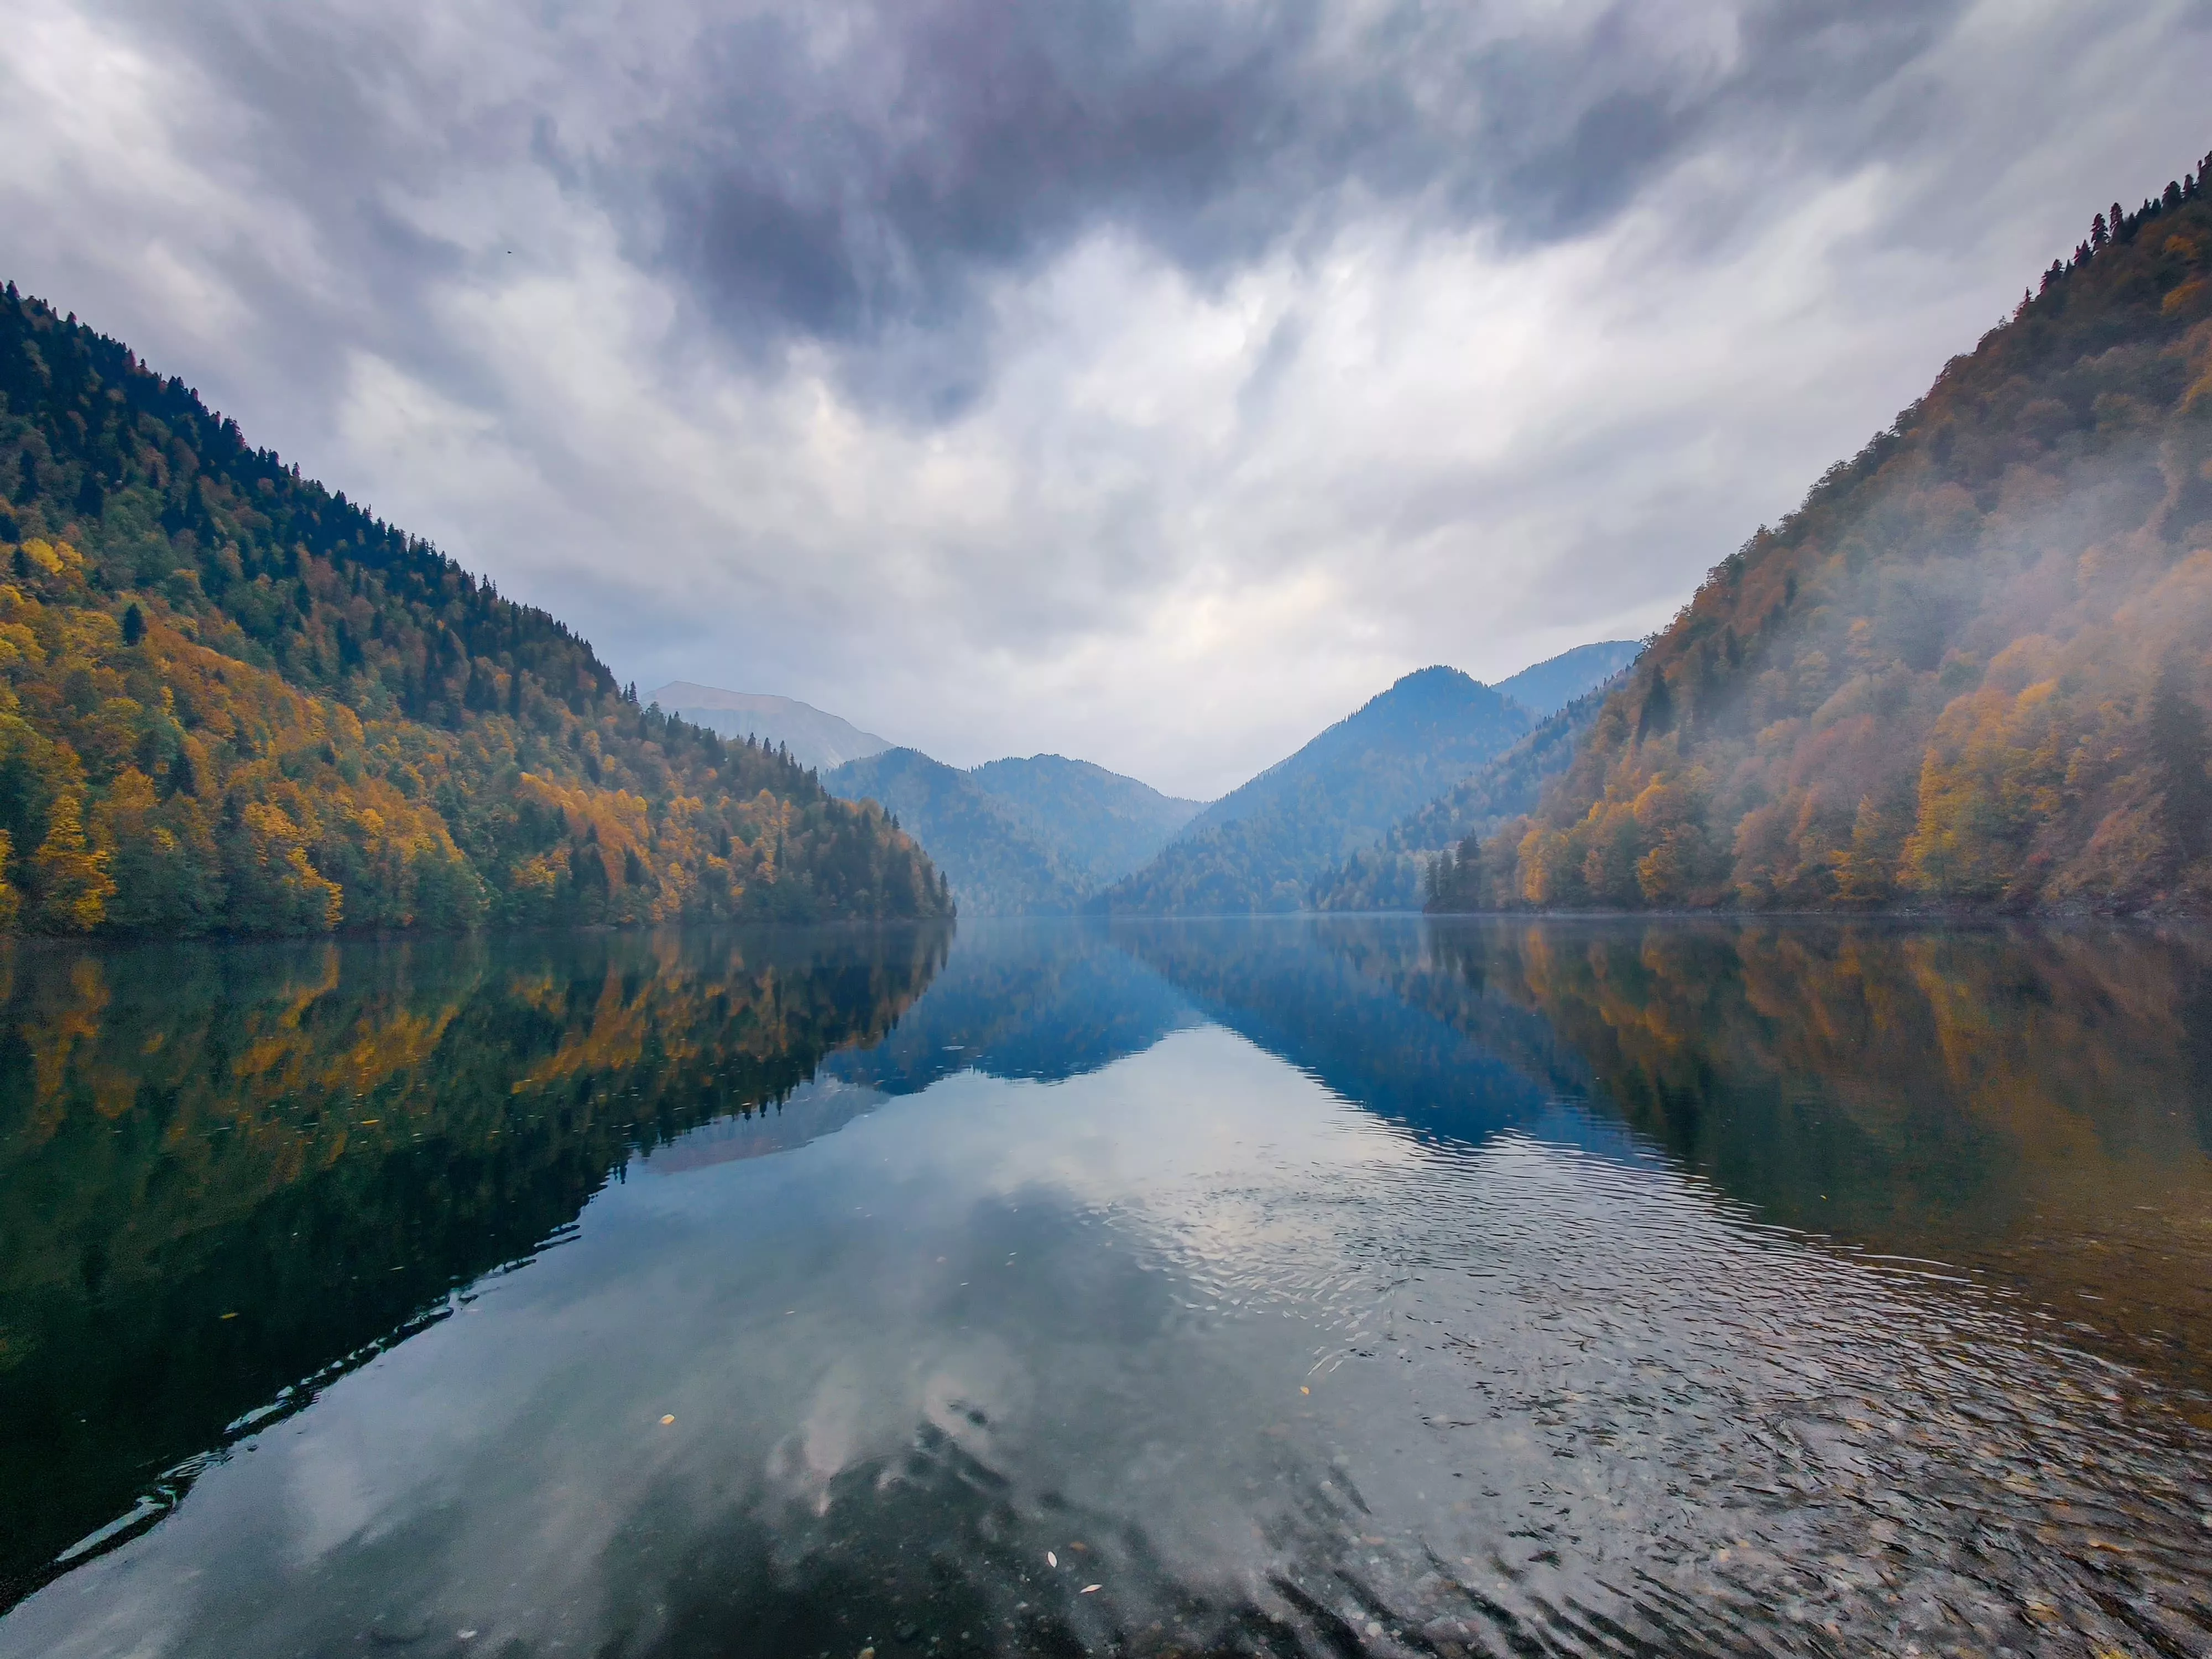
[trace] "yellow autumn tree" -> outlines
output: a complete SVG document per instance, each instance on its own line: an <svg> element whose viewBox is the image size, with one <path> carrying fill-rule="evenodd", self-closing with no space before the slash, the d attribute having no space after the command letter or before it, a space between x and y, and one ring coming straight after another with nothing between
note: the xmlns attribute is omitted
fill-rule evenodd
<svg viewBox="0 0 2212 1659"><path fill-rule="evenodd" d="M45 930L58 933L87 933L98 927L105 917L106 902L115 892L106 854L93 847L86 836L80 795L72 790L58 794L52 805L48 832L33 860L33 876L37 898L36 924Z"/></svg>

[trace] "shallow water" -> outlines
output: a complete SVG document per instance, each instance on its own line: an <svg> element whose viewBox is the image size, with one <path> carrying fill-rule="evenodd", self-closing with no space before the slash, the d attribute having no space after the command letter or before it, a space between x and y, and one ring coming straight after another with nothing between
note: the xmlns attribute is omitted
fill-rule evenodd
<svg viewBox="0 0 2212 1659"><path fill-rule="evenodd" d="M23 947L9 958L0 1065L0 1654L833 1655L1021 1652L2198 1654L2212 1650L2212 945L2190 933L1336 920L1098 928L1073 924L76 953Z"/></svg>

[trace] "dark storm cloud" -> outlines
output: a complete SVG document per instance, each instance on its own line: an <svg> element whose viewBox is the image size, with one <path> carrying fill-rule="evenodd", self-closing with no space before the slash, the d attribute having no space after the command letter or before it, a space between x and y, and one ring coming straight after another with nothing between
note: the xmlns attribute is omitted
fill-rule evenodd
<svg viewBox="0 0 2212 1659"><path fill-rule="evenodd" d="M589 198L623 228L631 258L682 282L720 339L757 366L794 339L850 349L840 372L849 392L927 417L957 414L988 384L991 292L1103 229L1135 238L1200 280L1214 280L1280 246L1312 244L1377 206L1419 206L1437 232L1486 222L1510 246L1587 234L1694 147L1750 135L1749 152L1800 177L1849 167L1898 135L1879 92L1951 24L1959 0L1749 0L1745 5L1425 6L1404 0L1350 14L1308 0L1195 5L1185 0L832 0L733 16L681 5L600 12L579 5L457 15L472 62L364 15L239 5L136 6L134 25L199 68L252 134L240 156L265 193L310 217L348 283L373 293L378 349L404 362L429 331L417 310L419 291L451 276L460 249L389 211L392 193L430 192L451 172L516 161L535 166L555 191ZM285 278L255 281L253 250L236 249L231 264L260 294L270 328L318 326ZM504 62L539 64L501 95Z"/></svg>
<svg viewBox="0 0 2212 1659"><path fill-rule="evenodd" d="M1520 33L1506 8L1392 6L1350 27L1310 3L1202 6L1111 0L1035 7L996 0L942 0L935 4L880 3L751 20L708 32L673 106L624 131L602 179L647 178L652 214L631 221L656 255L685 273L720 326L750 343L799 335L875 343L901 326L967 331L982 286L1054 257L1073 239L1105 226L1137 236L1194 273L1209 276L1382 202L1422 201L1443 230L1492 219L1510 241L1580 235L1631 203L1642 184L1721 128L1771 127L1771 151L1814 172L1856 163L1883 134L1868 97L1945 29L1956 7L1899 0L1844 8L1776 0L1730 15L1626 4ZM1674 15L1702 21L1716 40L1672 38Z"/></svg>

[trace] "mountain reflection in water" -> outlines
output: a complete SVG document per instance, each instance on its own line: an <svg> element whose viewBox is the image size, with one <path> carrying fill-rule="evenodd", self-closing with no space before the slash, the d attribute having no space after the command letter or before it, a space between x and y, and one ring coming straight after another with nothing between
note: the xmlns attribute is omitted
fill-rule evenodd
<svg viewBox="0 0 2212 1659"><path fill-rule="evenodd" d="M2211 1640L2212 945L2188 932L1335 920L575 937L78 953L23 946L0 962L0 1571L21 1602L0 1622L0 1655L337 1653L694 1655L1016 1652L2202 1652Z"/></svg>

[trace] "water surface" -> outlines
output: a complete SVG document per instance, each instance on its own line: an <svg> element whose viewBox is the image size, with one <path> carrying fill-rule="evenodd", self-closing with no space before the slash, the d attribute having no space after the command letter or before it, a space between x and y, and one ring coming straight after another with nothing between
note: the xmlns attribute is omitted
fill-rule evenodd
<svg viewBox="0 0 2212 1659"><path fill-rule="evenodd" d="M2193 933L1713 924L1321 920L1094 928L1075 924L120 951L15 950L0 1012L0 1654L856 1655L989 1653L2202 1653L2212 1650L2212 946Z"/></svg>

